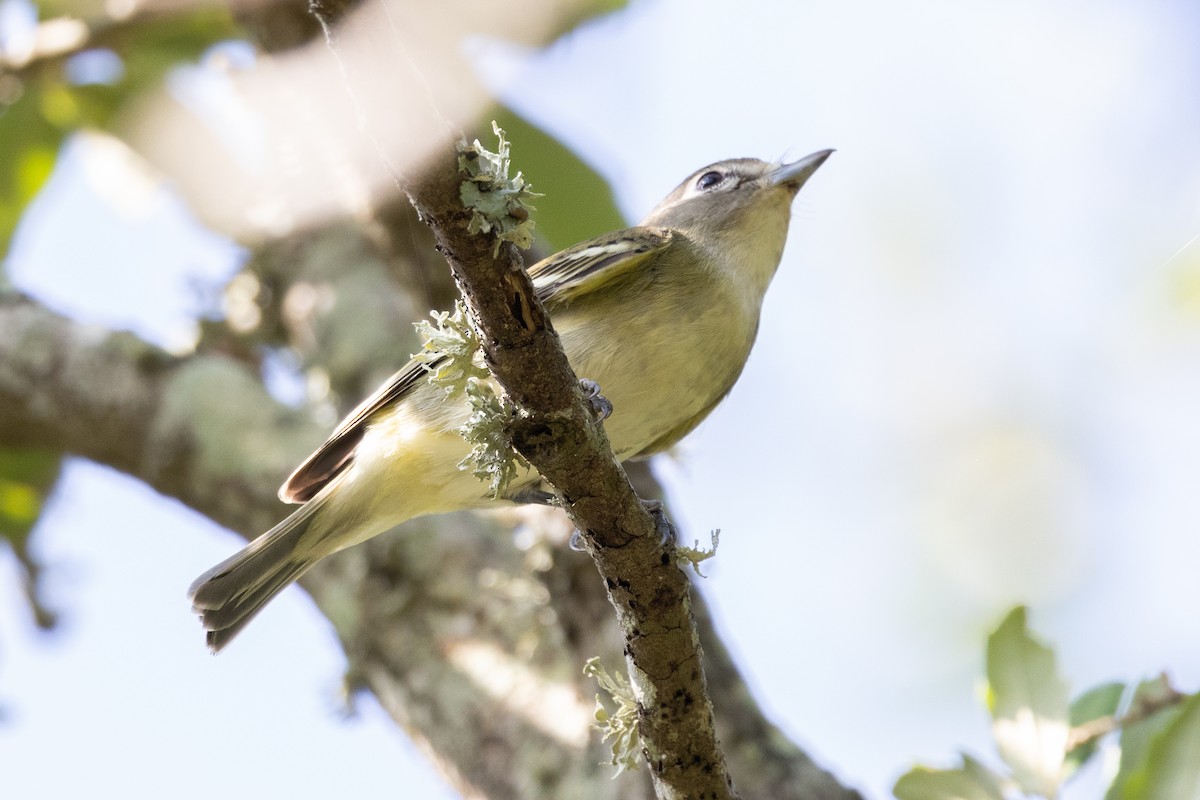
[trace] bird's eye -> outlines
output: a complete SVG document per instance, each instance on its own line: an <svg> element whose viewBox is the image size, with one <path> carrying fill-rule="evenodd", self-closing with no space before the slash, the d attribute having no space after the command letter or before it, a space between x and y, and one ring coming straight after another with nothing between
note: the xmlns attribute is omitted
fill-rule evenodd
<svg viewBox="0 0 1200 800"><path fill-rule="evenodd" d="M700 176L695 183L697 189L702 191L710 189L722 182L724 177L720 172L714 171L709 171Z"/></svg>

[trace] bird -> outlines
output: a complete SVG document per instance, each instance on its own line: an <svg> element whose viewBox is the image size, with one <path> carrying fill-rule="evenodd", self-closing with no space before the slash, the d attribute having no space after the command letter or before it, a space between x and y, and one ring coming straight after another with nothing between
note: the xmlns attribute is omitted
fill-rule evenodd
<svg viewBox="0 0 1200 800"><path fill-rule="evenodd" d="M613 410L603 424L618 460L645 458L670 448L705 419L730 391L742 371L756 337L763 299L781 260L795 195L834 151L826 149L787 164L744 157L720 161L695 171L669 194L636 226L591 238L534 264L527 271L576 374L598 385ZM459 466L471 447L457 431L469 416L470 406L429 381L427 368L414 357L346 417L331 434L288 478L278 493L283 502L302 504L291 515L195 580L187 592L205 630L208 649L219 653L275 596L323 558L417 517L529 499L541 480L532 468L523 469L504 498L494 498L481 480Z"/></svg>

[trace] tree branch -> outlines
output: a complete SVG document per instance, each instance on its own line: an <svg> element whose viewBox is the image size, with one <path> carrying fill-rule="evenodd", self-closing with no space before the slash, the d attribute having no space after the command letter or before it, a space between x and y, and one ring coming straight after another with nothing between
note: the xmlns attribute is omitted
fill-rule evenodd
<svg viewBox="0 0 1200 800"><path fill-rule="evenodd" d="M493 259L494 240L469 232L470 214L459 201L460 177L449 170L430 172L424 181L410 188L414 204L433 230L482 335L485 357L497 380L520 411L512 429L513 446L555 487L572 522L583 533L617 615L625 642L625 654L638 705L638 726L659 798L727 798L736 796L717 739L702 667L702 653L690 606L690 583L667 549L661 548L654 520L642 505L611 450L601 425L592 418L546 312L537 299L515 248L505 243Z"/></svg>
<svg viewBox="0 0 1200 800"><path fill-rule="evenodd" d="M32 445L77 454L137 476L161 492L178 498L221 523L239 530L266 529L279 517L281 506L268 488L322 435L320 427L270 398L257 376L233 359L215 354L176 358L128 333L115 333L68 320L15 292L4 291L0 295L0 440L8 447Z"/></svg>

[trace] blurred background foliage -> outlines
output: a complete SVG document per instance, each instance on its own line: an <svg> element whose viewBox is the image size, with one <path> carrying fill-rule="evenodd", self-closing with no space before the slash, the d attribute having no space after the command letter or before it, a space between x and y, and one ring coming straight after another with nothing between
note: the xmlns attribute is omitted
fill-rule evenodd
<svg viewBox="0 0 1200 800"><path fill-rule="evenodd" d="M12 30L21 23L10 23L8 41L0 68L0 139L6 143L0 158L0 247L6 250L21 215L51 174L64 139L77 131L91 129L112 132L116 116L147 91L158 87L168 71L182 64L194 63L215 43L239 37L241 31L229 10L217 5L184 8L178 13L147 13L120 20L107 16L100 4L87 4L97 16L83 17L81 3L39 3L36 35L22 47L12 39L23 38ZM30 12L29 5L7 1L4 11L10 18Z"/></svg>

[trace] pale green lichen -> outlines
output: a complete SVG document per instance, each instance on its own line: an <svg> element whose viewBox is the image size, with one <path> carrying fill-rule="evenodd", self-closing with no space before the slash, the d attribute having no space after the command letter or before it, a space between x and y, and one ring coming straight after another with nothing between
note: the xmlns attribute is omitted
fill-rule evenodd
<svg viewBox="0 0 1200 800"><path fill-rule="evenodd" d="M694 547L676 546L675 551L676 563L683 567L690 565L696 574L702 578L707 578L700 570L700 564L714 557L716 553L719 542L720 529L716 529L711 532L710 537L711 548L706 550L700 547L698 540L694 540Z"/></svg>
<svg viewBox="0 0 1200 800"><path fill-rule="evenodd" d="M486 368L477 357L480 352L480 341L471 324L462 300L456 302L453 313L442 311L430 312L434 322L420 321L414 324L418 335L423 343L423 350L413 356L413 360L423 365L430 374L430 381L454 397L467 392L467 383L472 377L485 382L490 376Z"/></svg>
<svg viewBox="0 0 1200 800"><path fill-rule="evenodd" d="M459 300L453 312L431 312L435 323L419 322L415 326L425 346L413 359L428 369L430 382L444 389L451 397L465 396L472 413L458 431L471 446L470 452L458 465L459 469L470 469L478 479L487 483L492 496L498 498L504 496L513 479L530 466L512 447L507 430L515 412L511 403L496 394L490 374L482 362L479 338L471 325L464 305Z"/></svg>
<svg viewBox="0 0 1200 800"><path fill-rule="evenodd" d="M529 212L534 208L529 201L541 195L532 191L520 170L510 179L510 143L506 140L504 130L493 120L493 129L499 140L498 152L490 152L477 140L470 144L461 139L457 145L459 170L468 176L460 186L460 199L473 215L467 229L472 233L494 233L496 239L492 256L498 254L501 242L511 242L524 250L532 245L534 224Z"/></svg>
<svg viewBox="0 0 1200 800"><path fill-rule="evenodd" d="M490 383L472 377L467 379L466 392L472 411L468 421L457 430L472 447L470 453L458 465L459 469L470 469L479 480L487 482L493 497L499 498L505 495L508 487L521 471L529 468L528 462L513 449L508 434L508 426L515 412L514 406L505 399L497 396Z"/></svg>
<svg viewBox="0 0 1200 800"><path fill-rule="evenodd" d="M626 771L635 771L643 760L641 741L637 726L638 716L638 705L628 680L624 674L612 675L602 666L598 657L593 657L586 662L583 671L585 676L595 678L602 688L617 704L616 710L610 713L597 693L595 714L596 726L603 732L602 741L612 740L611 746L613 755L610 764L618 768L614 776Z"/></svg>

